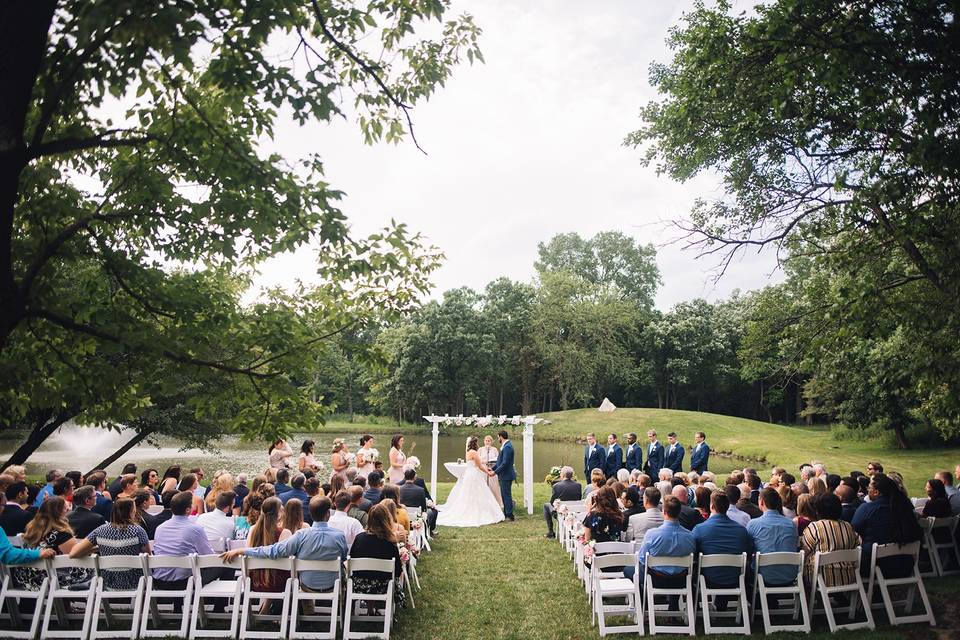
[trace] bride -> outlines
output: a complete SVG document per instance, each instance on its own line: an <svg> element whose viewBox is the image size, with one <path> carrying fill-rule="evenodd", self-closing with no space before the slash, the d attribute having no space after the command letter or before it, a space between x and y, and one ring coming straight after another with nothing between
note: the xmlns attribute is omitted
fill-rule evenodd
<svg viewBox="0 0 960 640"><path fill-rule="evenodd" d="M505 519L502 510L488 486L487 479L492 473L481 459L478 453L479 445L477 437L472 436L468 439L466 456L467 466L462 477L455 484L445 504L440 509L436 525L459 527L475 527L500 522Z"/></svg>

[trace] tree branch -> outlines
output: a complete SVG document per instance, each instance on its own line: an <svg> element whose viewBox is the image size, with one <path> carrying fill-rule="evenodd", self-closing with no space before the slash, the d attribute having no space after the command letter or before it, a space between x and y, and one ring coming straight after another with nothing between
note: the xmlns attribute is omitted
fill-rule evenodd
<svg viewBox="0 0 960 640"><path fill-rule="evenodd" d="M114 139L105 137L115 132L109 131L87 138L65 138L46 142L30 148L28 152L28 159L34 159L45 156L95 148L136 147L158 139L154 135L145 135L133 138L118 138Z"/></svg>

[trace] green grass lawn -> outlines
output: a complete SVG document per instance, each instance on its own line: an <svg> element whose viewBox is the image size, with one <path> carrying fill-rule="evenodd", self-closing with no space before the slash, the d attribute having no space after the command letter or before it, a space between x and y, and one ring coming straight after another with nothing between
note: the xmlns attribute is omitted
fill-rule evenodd
<svg viewBox="0 0 960 640"><path fill-rule="evenodd" d="M402 611L393 636L404 640L581 639L599 638L598 630L590 626L590 609L571 562L555 540L546 540L540 505L550 497L546 485L540 482L536 487L534 516L518 509L516 521L472 529L442 528L431 553L426 553L417 567L422 589L415 593L416 608ZM889 640L905 638L927 638L933 635L929 627L917 625L897 629L884 626L881 613L877 630L830 634L822 617L816 618L814 634L778 634L774 637ZM938 620L938 631L947 633L944 637L956 637L960 632L953 617L947 618L944 607L954 602L960 590L960 579L938 579L928 581ZM437 487L442 500L452 485L442 484ZM762 622L758 616L761 631L754 636L762 636Z"/></svg>

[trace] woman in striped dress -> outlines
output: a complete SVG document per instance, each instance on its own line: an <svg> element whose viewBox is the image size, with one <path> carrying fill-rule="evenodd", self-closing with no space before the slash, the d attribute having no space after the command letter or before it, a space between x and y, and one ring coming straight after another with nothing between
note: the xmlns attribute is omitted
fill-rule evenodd
<svg viewBox="0 0 960 640"><path fill-rule="evenodd" d="M809 523L802 535L800 541L801 547L805 554L805 566L804 575L809 584L813 585L816 580L813 570L816 551L824 553L858 548L861 539L854 530L851 524L841 519L842 509L840 499L833 493L817 494L812 500L817 519ZM832 586L850 584L859 579L853 563L832 564L822 572L827 586Z"/></svg>

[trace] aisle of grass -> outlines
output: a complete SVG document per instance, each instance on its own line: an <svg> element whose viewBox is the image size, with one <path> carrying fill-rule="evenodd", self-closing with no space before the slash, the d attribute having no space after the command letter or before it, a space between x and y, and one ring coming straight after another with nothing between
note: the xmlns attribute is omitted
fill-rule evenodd
<svg viewBox="0 0 960 640"><path fill-rule="evenodd" d="M544 524L536 507L533 517L519 509L516 521L472 529L442 528L431 553L426 554L418 568L422 589L415 594L417 608L402 611L393 636L405 640L490 640L505 639L532 640L599 639L598 631L590 626L590 610L584 593L569 560L555 541L543 538ZM842 640L887 640L931 637L930 628L918 625L898 630L880 625L879 630L830 634L822 631L812 634L778 634L772 637ZM943 615L944 602L955 601L960 588L960 579L930 581L930 588L940 622L939 632L960 633ZM540 505L548 498L547 485L539 484L535 491L535 504ZM438 485L442 501L452 485Z"/></svg>

